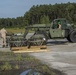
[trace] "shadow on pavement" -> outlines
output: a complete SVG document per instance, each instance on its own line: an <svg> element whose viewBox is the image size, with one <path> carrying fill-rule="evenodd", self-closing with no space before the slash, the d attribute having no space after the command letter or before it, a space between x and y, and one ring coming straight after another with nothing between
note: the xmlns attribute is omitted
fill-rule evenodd
<svg viewBox="0 0 76 75"><path fill-rule="evenodd" d="M66 40L51 40L47 41L47 43L48 46L57 45L67 45L69 42Z"/></svg>

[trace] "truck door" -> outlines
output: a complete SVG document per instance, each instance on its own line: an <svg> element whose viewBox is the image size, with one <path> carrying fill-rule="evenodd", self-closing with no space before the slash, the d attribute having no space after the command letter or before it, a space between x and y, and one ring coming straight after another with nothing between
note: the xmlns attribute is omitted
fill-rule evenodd
<svg viewBox="0 0 76 75"><path fill-rule="evenodd" d="M60 29L51 29L50 27L50 34L52 38L63 38L65 34L65 31Z"/></svg>
<svg viewBox="0 0 76 75"><path fill-rule="evenodd" d="M61 38L65 37L65 29L64 31L61 27L60 29L57 23L58 21L59 20L55 21L52 23L52 27L50 27L50 32L51 38Z"/></svg>

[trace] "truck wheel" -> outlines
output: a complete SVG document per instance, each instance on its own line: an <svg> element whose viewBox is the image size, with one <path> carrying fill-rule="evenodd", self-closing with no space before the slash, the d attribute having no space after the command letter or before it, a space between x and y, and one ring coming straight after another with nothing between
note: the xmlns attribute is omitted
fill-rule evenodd
<svg viewBox="0 0 76 75"><path fill-rule="evenodd" d="M76 31L72 31L74 32L71 32L70 37L71 42L76 43Z"/></svg>
<svg viewBox="0 0 76 75"><path fill-rule="evenodd" d="M69 42L73 42L70 40L70 36L68 36L67 39Z"/></svg>

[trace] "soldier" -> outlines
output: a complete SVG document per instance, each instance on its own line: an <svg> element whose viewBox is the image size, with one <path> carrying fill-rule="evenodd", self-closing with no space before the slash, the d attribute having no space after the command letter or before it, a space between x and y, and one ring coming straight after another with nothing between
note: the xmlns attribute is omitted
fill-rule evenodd
<svg viewBox="0 0 76 75"><path fill-rule="evenodd" d="M61 29L61 23L62 22L58 21L58 28Z"/></svg>
<svg viewBox="0 0 76 75"><path fill-rule="evenodd" d="M1 36L3 39L3 47L6 47L6 34L7 32L3 27L0 31Z"/></svg>

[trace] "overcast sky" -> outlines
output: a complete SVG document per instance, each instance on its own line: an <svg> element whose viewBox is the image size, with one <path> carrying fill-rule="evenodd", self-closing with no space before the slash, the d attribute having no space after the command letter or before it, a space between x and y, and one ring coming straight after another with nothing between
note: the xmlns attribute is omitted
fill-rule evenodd
<svg viewBox="0 0 76 75"><path fill-rule="evenodd" d="M29 10L33 5L47 4L63 3L71 2L75 2L76 4L76 0L0 0L0 18L9 18L7 17L12 18L16 18L17 17L24 16L25 12Z"/></svg>

